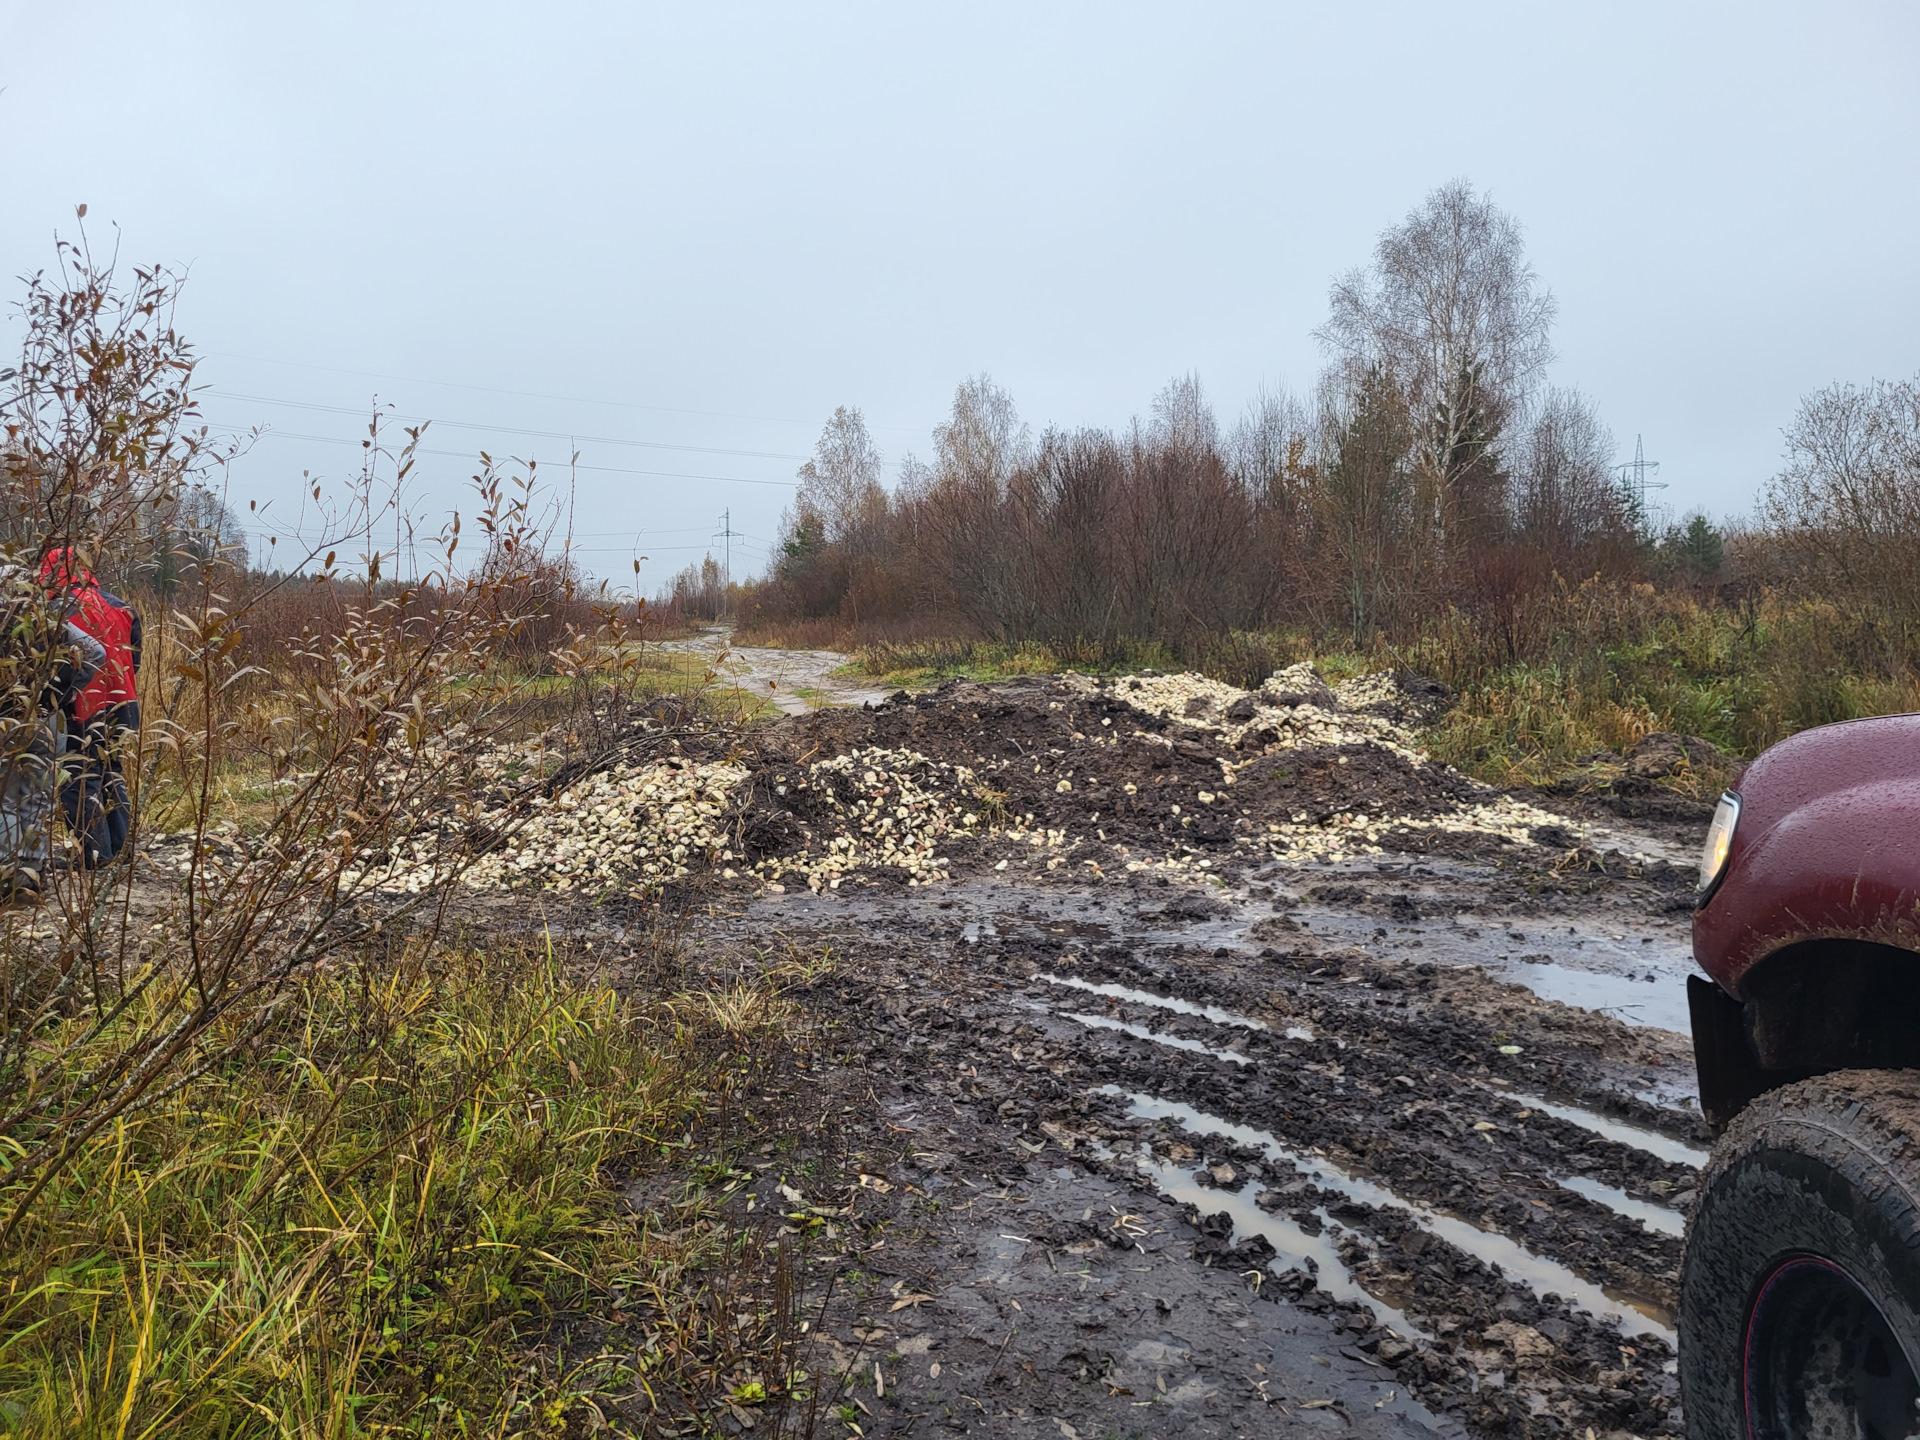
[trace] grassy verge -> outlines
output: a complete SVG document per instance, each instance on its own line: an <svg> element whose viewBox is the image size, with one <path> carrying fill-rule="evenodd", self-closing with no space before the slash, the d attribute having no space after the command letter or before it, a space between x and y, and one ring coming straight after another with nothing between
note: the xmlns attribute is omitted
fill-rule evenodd
<svg viewBox="0 0 1920 1440"><path fill-rule="evenodd" d="M1195 636L1178 643L1122 639L1084 643L997 642L952 638L864 644L857 649L847 671L887 685L914 688L958 677L987 681L1071 669L1102 675L1142 669L1191 669L1250 689L1280 666L1309 659L1332 681L1369 670L1404 667L1438 678L1456 690L1460 702L1426 737L1435 756L1493 783L1539 785L1586 777L1604 781L1622 752L1652 732L1671 731L1707 738L1732 757L1749 757L1797 730L1839 720L1920 709L1920 679L1905 639L1871 615L1852 614L1824 601L1773 595L1735 605L1712 604L1688 594L1593 584L1563 589L1515 619L1515 627L1502 634L1455 612L1434 621L1411 641L1331 648L1305 629ZM1708 789L1722 776L1693 777Z"/></svg>
<svg viewBox="0 0 1920 1440"><path fill-rule="evenodd" d="M371 1433L557 1433L607 1394L666 1410L695 1405L740 1358L693 1302L693 1272L742 1263L742 1243L707 1221L696 1198L660 1217L623 1204L620 1181L691 1163L704 1123L779 1062L783 1006L765 987L639 1007L598 982L571 979L543 952L409 954L396 962L342 967L309 979L246 1056L102 1132L52 1187L34 1198L0 1182L0 1207L18 1214L5 1243L0 1311L0 1424L17 1433L92 1435L350 1436Z"/></svg>
<svg viewBox="0 0 1920 1440"><path fill-rule="evenodd" d="M882 642L859 646L844 673L866 677L887 686L918 688L957 678L986 682L1033 674L1056 673L1070 669L1088 673L1115 673L1150 668L1179 668L1171 651L1158 642L1125 641L1068 643L1006 642L954 639L939 639L900 643Z"/></svg>
<svg viewBox="0 0 1920 1440"><path fill-rule="evenodd" d="M674 696L693 699L714 716L742 724L779 715L780 711L768 698L741 684L723 670L710 665L707 655L693 651L650 649L640 657L632 675L637 692L645 697Z"/></svg>

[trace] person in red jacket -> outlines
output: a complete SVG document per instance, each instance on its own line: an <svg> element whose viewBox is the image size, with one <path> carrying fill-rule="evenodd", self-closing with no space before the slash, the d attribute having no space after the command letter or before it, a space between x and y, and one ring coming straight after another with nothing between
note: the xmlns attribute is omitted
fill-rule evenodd
<svg viewBox="0 0 1920 1440"><path fill-rule="evenodd" d="M140 615L130 604L102 588L70 549L58 549L49 552L41 565L41 582L65 601L71 622L102 645L106 659L94 676L67 704L67 779L61 790L61 803L72 832L81 840L81 863L90 866L105 863L123 852L130 828L130 803L121 758L126 736L140 727L137 681L143 636Z"/></svg>
<svg viewBox="0 0 1920 1440"><path fill-rule="evenodd" d="M79 693L89 685L105 662L105 648L65 617L65 604L55 606L31 574L10 563L0 562L0 901L40 893L51 861L51 816L61 782L66 713Z"/></svg>

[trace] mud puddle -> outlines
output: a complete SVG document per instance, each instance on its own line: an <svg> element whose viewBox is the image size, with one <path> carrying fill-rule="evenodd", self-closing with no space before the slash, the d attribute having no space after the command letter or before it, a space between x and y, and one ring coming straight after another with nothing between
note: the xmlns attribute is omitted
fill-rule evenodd
<svg viewBox="0 0 1920 1440"><path fill-rule="evenodd" d="M1432 1339L1428 1332L1386 1301L1362 1287L1339 1255L1338 1240L1344 1229L1317 1208L1312 1214L1318 1225L1311 1234L1300 1223L1263 1211L1246 1191L1229 1191L1202 1184L1195 1170L1143 1155L1135 1163L1159 1193L1200 1213L1221 1212L1232 1220L1231 1241L1243 1247L1251 1236L1260 1236L1278 1253L1267 1265L1268 1274L1278 1274L1292 1266L1301 1266L1315 1277L1318 1287L1338 1300L1358 1302L1368 1307L1396 1338Z"/></svg>
<svg viewBox="0 0 1920 1440"><path fill-rule="evenodd" d="M1042 972L1035 974L1032 979L1050 984L1083 990L1090 993L1206 1019L1216 1024L1259 1030L1270 1029L1266 1022L1217 1007L1153 993L1121 985L1090 982L1076 977L1063 977Z"/></svg>
<svg viewBox="0 0 1920 1440"><path fill-rule="evenodd" d="M1183 1104L1137 1093L1126 1096L1132 1113L1146 1118L1173 1120L1192 1134L1220 1136L1262 1153L1318 1186L1366 1206L1404 1211L1427 1233L1525 1283L1537 1293L1561 1296L1629 1335L1650 1334L1672 1345L1676 1340L1670 1312L1645 1300L1608 1292L1553 1261L1529 1251L1503 1235L1482 1230L1465 1221L1418 1204L1373 1181L1347 1173L1328 1159L1291 1150L1270 1133L1233 1123ZM1639 1211L1652 1209L1618 1192L1606 1192L1635 1207L1625 1213L1640 1221ZM1584 1182L1590 1199L1601 1199L1591 1191L1606 1189L1577 1179L1558 1182L1569 1189Z"/></svg>
<svg viewBox="0 0 1920 1440"><path fill-rule="evenodd" d="M1213 1047L1181 1036L1153 1031L1144 1026L1108 1017L1077 1012L1063 1012L1063 1018L1088 1028L1110 1030L1158 1045L1242 1066L1249 1064L1248 1056Z"/></svg>
<svg viewBox="0 0 1920 1440"><path fill-rule="evenodd" d="M1373 917L1308 904L1293 912L1297 922L1322 941L1357 945L1384 956L1417 957L1440 964L1480 966L1501 980L1523 986L1549 1000L1613 1016L1629 1024L1685 1033L1690 1028L1684 982L1694 970L1687 934L1669 922L1642 934L1632 920L1620 931L1591 924L1512 928L1502 919L1493 924L1467 913L1424 924L1400 924L1389 916Z"/></svg>
<svg viewBox="0 0 1920 1440"><path fill-rule="evenodd" d="M1656 1232L1680 1238L1685 1232L1685 1217L1670 1208L1636 1199L1622 1191L1583 1176L1564 1176L1556 1181L1560 1186L1608 1208ZM1671 1333L1663 1337L1672 1340Z"/></svg>
<svg viewBox="0 0 1920 1440"><path fill-rule="evenodd" d="M1705 1168L1710 1153L1707 1149L1678 1140L1648 1127L1636 1125L1586 1109L1519 1093L1509 1093L1506 1098L1521 1105L1566 1121L1612 1141L1647 1152L1671 1163L1689 1166L1696 1169Z"/></svg>

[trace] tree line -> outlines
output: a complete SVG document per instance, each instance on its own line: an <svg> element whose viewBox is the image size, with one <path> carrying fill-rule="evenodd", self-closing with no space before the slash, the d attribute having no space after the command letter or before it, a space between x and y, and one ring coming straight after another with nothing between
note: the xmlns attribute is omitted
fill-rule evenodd
<svg viewBox="0 0 1920 1440"><path fill-rule="evenodd" d="M1144 636L1179 644L1206 635L1292 625L1358 645L1412 636L1440 615L1468 621L1515 658L1525 649L1528 607L1552 589L1589 581L1715 583L1735 570L1852 597L1906 621L1920 606L1901 560L1920 534L1920 401L1914 385L1840 387L1810 399L1788 434L1788 466L1765 488L1756 524L1729 538L1700 514L1659 530L1615 471L1616 440L1587 396L1546 382L1556 304L1526 258L1520 225L1466 181L1441 186L1379 239L1370 263L1334 280L1319 339L1327 364L1308 393L1263 392L1231 426L1221 427L1196 376L1175 378L1127 429L1050 429L1035 437L1011 396L984 374L962 381L926 461L908 455L892 490L882 484L882 457L856 407L836 409L806 465L770 573L742 597L742 619L763 628L826 620L862 639L945 630L1004 640L1082 641Z"/></svg>

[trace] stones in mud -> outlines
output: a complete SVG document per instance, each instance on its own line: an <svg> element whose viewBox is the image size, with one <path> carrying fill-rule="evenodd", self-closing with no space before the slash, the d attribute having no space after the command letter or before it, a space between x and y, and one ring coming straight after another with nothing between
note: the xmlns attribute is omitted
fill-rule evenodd
<svg viewBox="0 0 1920 1440"><path fill-rule="evenodd" d="M1255 1196L1255 1204L1264 1212L1272 1214L1287 1208L1298 1197L1309 1192L1311 1187L1305 1181L1295 1180L1283 1184L1275 1188L1262 1190Z"/></svg>
<svg viewBox="0 0 1920 1440"><path fill-rule="evenodd" d="M1233 913L1229 904L1202 892L1182 893L1169 901L1165 908L1155 911L1142 911L1139 918L1150 921L1169 923L1203 921L1227 918Z"/></svg>
<svg viewBox="0 0 1920 1440"><path fill-rule="evenodd" d="M1331 712L1340 706L1335 694L1311 664L1302 662L1277 671L1262 684L1258 693L1271 705L1282 707L1311 706Z"/></svg>
<svg viewBox="0 0 1920 1440"><path fill-rule="evenodd" d="M1235 1270L1257 1270L1264 1274L1270 1262L1277 1257L1278 1251L1264 1235L1249 1235L1237 1245L1232 1244L1233 1222L1229 1213L1224 1211L1202 1216L1195 1207L1189 1207L1185 1217L1189 1225L1200 1233L1192 1249L1193 1258L1204 1265Z"/></svg>
<svg viewBox="0 0 1920 1440"><path fill-rule="evenodd" d="M1505 1347L1518 1361L1542 1359L1556 1354L1557 1348L1538 1328L1508 1320L1489 1326L1483 1333L1483 1340Z"/></svg>
<svg viewBox="0 0 1920 1440"><path fill-rule="evenodd" d="M1423 727L1431 724L1457 701L1455 693L1441 682L1405 669L1359 676L1344 682L1333 693L1341 707L1354 712L1368 714L1400 726Z"/></svg>
<svg viewBox="0 0 1920 1440"><path fill-rule="evenodd" d="M1268 1279L1263 1285L1263 1292L1287 1299L1297 1301L1317 1289L1317 1276L1309 1270L1295 1266Z"/></svg>

